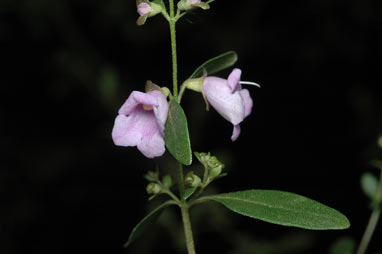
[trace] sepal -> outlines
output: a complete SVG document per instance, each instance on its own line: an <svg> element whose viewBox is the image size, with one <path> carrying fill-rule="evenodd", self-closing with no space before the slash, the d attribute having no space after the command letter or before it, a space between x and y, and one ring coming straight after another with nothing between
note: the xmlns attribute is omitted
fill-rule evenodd
<svg viewBox="0 0 382 254"><path fill-rule="evenodd" d="M200 0L182 0L178 2L178 6L177 4L179 10L186 11L196 8L202 8L200 9L206 10L210 8L209 4L205 2L201 2Z"/></svg>

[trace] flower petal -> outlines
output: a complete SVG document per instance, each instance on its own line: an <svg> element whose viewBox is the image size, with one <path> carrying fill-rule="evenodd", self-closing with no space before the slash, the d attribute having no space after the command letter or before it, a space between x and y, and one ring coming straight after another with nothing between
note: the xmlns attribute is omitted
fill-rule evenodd
<svg viewBox="0 0 382 254"><path fill-rule="evenodd" d="M251 114L252 109L253 105L253 101L248 90L247 89L243 89L239 91L239 92L243 100L244 104L244 109L245 113L244 118Z"/></svg>
<svg viewBox="0 0 382 254"><path fill-rule="evenodd" d="M165 150L165 142L162 134L161 134L159 129L155 118L154 117L147 121L144 127L144 130L143 135L141 140L138 144L137 146L138 150L142 152L145 156L149 158L158 157L164 154Z"/></svg>
<svg viewBox="0 0 382 254"><path fill-rule="evenodd" d="M157 96L152 94L154 91L146 93L141 92L137 91L133 91L132 94L134 98L138 103L149 106L157 106L158 104L157 100Z"/></svg>
<svg viewBox="0 0 382 254"><path fill-rule="evenodd" d="M150 13L151 9L151 7L149 3L143 2L139 4L138 4L137 8L137 12L138 12L140 16L146 15L146 14Z"/></svg>
<svg viewBox="0 0 382 254"><path fill-rule="evenodd" d="M238 92L232 93L230 88L226 80L216 77L206 77L203 86L203 92L209 102L221 116L235 125L240 123L244 118L245 113L244 110L244 103L242 98Z"/></svg>
<svg viewBox="0 0 382 254"><path fill-rule="evenodd" d="M136 107L135 111L128 116L122 115L118 115L115 121L115 124L112 133L113 140L116 145L123 146L137 146L141 142L145 135L152 135L152 133L158 130L158 126L153 111L149 111L145 110L141 107Z"/></svg>
<svg viewBox="0 0 382 254"><path fill-rule="evenodd" d="M149 106L154 106L158 105L157 102L157 98L149 93L145 93L137 91L133 91L125 102L121 107L118 112L119 114L128 115L132 113L132 112L136 110L137 106L141 104Z"/></svg>
<svg viewBox="0 0 382 254"><path fill-rule="evenodd" d="M157 101L157 105L153 107L154 112L157 122L159 129L162 135L164 132L165 124L167 119L169 106L168 105L168 101L167 103L166 97L162 92L158 91L153 91L149 92L151 95L156 97Z"/></svg>
<svg viewBox="0 0 382 254"><path fill-rule="evenodd" d="M241 130L240 125L234 125L233 132L231 138L231 139L233 142L236 141L240 134Z"/></svg>
<svg viewBox="0 0 382 254"><path fill-rule="evenodd" d="M240 89L241 87L239 83L240 82L241 74L241 70L236 68L230 73L230 74L227 80L228 82L228 84L232 92L234 92Z"/></svg>
<svg viewBox="0 0 382 254"><path fill-rule="evenodd" d="M139 127L139 122L136 121L137 117L134 115L127 116L123 115L118 115L115 120L114 126L112 132L112 138L116 146L136 146L140 141L142 137L142 134Z"/></svg>
<svg viewBox="0 0 382 254"><path fill-rule="evenodd" d="M165 144L163 136L164 128L168 113L168 104L165 95L160 91L156 90L146 93L135 91L132 92L129 97L119 110L119 114L116 118L112 133L112 137L115 144L121 146L136 146L146 157L151 158L161 156L165 151Z"/></svg>
<svg viewBox="0 0 382 254"><path fill-rule="evenodd" d="M139 104L140 103L136 101L133 95L136 92L132 92L129 96L128 98L120 108L118 112L119 115L128 115L135 110L135 109Z"/></svg>

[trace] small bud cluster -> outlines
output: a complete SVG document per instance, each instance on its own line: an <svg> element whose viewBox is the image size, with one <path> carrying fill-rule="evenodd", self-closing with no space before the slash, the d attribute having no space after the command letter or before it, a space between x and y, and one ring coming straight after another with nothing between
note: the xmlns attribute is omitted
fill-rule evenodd
<svg viewBox="0 0 382 254"><path fill-rule="evenodd" d="M169 20L170 18L167 12L165 5L160 1L138 0L136 0L137 11L140 16L139 17L136 22L138 26L144 25L147 19L161 13L165 18ZM210 8L209 4L200 0L180 0L177 5L178 8L177 17L178 18L182 16L181 13L186 12L195 8L200 8L206 10Z"/></svg>
<svg viewBox="0 0 382 254"><path fill-rule="evenodd" d="M155 194L160 194L162 190L161 186L159 184L155 183L149 183L146 188L147 193L150 194L157 195Z"/></svg>
<svg viewBox="0 0 382 254"><path fill-rule="evenodd" d="M215 156L211 156L210 153L201 153L195 152L195 155L204 167L204 174L203 179L202 179L192 171L188 172L185 177L185 185L190 188L200 188L199 195L204 188L205 188L215 179L222 176L222 169L224 168L224 164L219 161Z"/></svg>
<svg viewBox="0 0 382 254"><path fill-rule="evenodd" d="M154 172L150 171L145 175L145 179L151 182L147 185L146 189L147 193L153 195L151 198L152 198L159 194L168 193L173 184L172 179L170 175L166 175L160 180L158 171Z"/></svg>
<svg viewBox="0 0 382 254"><path fill-rule="evenodd" d="M185 178L185 183L186 185L191 187L194 188L200 187L202 182L200 177L193 173L195 172L192 171L188 173Z"/></svg>
<svg viewBox="0 0 382 254"><path fill-rule="evenodd" d="M199 153L195 152L195 154L198 159L204 167L205 169L205 175L204 184L206 185L208 184L216 178L220 176L224 167L224 164L219 161L216 156L211 156L210 153Z"/></svg>

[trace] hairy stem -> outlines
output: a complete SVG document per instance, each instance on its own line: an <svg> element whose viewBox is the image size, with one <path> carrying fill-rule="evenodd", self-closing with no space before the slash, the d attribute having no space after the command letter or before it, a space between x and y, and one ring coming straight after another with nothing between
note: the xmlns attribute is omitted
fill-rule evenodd
<svg viewBox="0 0 382 254"><path fill-rule="evenodd" d="M183 204L181 207L182 218L184 226L184 231L186 240L186 244L188 252L188 254L193 254L197 253L195 251L194 243L191 226L189 214L188 205L185 203L183 203Z"/></svg>
<svg viewBox="0 0 382 254"><path fill-rule="evenodd" d="M183 168L181 163L179 163L178 174L178 180L180 199L180 206L184 228L184 231L187 249L188 250L188 254L196 254L195 250L193 237L190 219L189 214L189 210L188 212L189 207L186 200L184 198L184 193L185 189L184 186L184 181Z"/></svg>
<svg viewBox="0 0 382 254"><path fill-rule="evenodd" d="M185 190L184 183L184 179L183 168L181 163L179 163L178 174L178 183L179 193L181 201L183 201L183 198Z"/></svg>
<svg viewBox="0 0 382 254"><path fill-rule="evenodd" d="M376 198L378 203L375 207L372 212L367 226L360 243L358 249L356 253L361 254L366 253L367 248L376 228L381 213L381 209L382 203L381 205L382 191L382 170L380 176L378 189Z"/></svg>
<svg viewBox="0 0 382 254"><path fill-rule="evenodd" d="M184 227L184 231L188 253L189 254L196 254L195 250L194 243L191 226L187 202L184 199L184 192L185 190L184 185L184 181L183 168L181 163L179 163L178 174L178 182L179 192L181 203L180 207L181 209L182 219ZM176 37L176 30L175 26L176 22L180 17L180 13L178 9L175 17L175 11L174 0L169 0L170 17L168 19L170 27L171 42L172 64L173 92L174 100L178 102L178 95L177 72L177 60Z"/></svg>
<svg viewBox="0 0 382 254"><path fill-rule="evenodd" d="M170 13L170 17L169 21L170 27L171 43L172 61L172 65L173 91L173 95L175 100L177 101L178 92L177 75L177 59L176 38L176 31L175 26L177 19L175 16L174 1L175 0L171 0L169 1Z"/></svg>

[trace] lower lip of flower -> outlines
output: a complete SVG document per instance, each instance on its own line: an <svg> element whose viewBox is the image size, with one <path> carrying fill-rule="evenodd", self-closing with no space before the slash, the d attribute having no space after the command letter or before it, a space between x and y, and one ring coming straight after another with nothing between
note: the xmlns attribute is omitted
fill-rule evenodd
<svg viewBox="0 0 382 254"><path fill-rule="evenodd" d="M153 107L148 105L144 105L143 103L143 109L148 111L153 110Z"/></svg>

